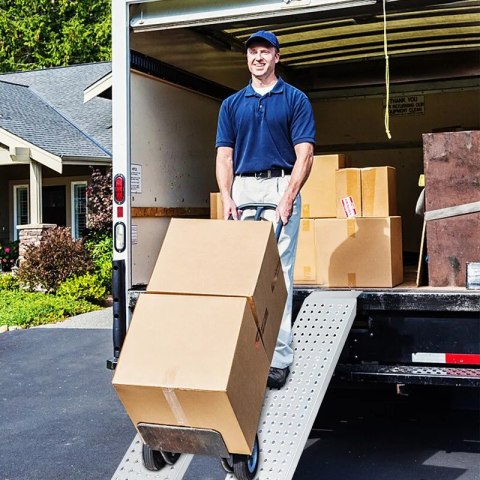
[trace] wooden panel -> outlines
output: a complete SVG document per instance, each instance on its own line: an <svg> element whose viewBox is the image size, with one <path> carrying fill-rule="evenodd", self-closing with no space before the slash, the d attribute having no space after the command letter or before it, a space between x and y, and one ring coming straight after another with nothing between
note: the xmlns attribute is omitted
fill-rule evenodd
<svg viewBox="0 0 480 480"><path fill-rule="evenodd" d="M424 153L426 212L430 211L480 201L480 131L466 131L429 134L423 135ZM454 217L427 221L427 238L429 285L434 287L449 286L465 286L466 274L466 263L480 261L480 212Z"/></svg>
<svg viewBox="0 0 480 480"><path fill-rule="evenodd" d="M179 217L194 218L201 217L208 218L211 210L207 207L159 207L132 207L132 217Z"/></svg>
<svg viewBox="0 0 480 480"><path fill-rule="evenodd" d="M429 285L434 287L449 286L466 286L466 262L480 262L480 212L457 217L428 221L427 228L428 267Z"/></svg>
<svg viewBox="0 0 480 480"><path fill-rule="evenodd" d="M425 189L426 211L455 206L480 200L480 131L466 131L464 132L448 132L423 135L424 149L424 169L426 185Z"/></svg>

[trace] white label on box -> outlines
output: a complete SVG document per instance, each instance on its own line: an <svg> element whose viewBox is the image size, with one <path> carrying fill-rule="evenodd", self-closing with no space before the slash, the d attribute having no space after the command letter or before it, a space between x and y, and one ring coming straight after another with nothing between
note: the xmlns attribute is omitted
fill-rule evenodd
<svg viewBox="0 0 480 480"><path fill-rule="evenodd" d="M131 167L131 194L142 193L142 169L141 165L136 164L132 164Z"/></svg>
<svg viewBox="0 0 480 480"><path fill-rule="evenodd" d="M357 212L354 201L352 196L348 196L341 199L342 204L345 214L346 217L349 218L355 217L357 216Z"/></svg>

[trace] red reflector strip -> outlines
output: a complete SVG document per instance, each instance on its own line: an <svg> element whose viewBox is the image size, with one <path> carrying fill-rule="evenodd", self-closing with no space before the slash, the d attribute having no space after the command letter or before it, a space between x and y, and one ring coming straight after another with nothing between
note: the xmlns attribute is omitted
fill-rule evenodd
<svg viewBox="0 0 480 480"><path fill-rule="evenodd" d="M417 352L412 354L412 362L425 363L450 364L475 365L480 365L480 354L470 354L448 353Z"/></svg>
<svg viewBox="0 0 480 480"><path fill-rule="evenodd" d="M480 365L480 354L447 354L445 355L446 359L446 363L458 364Z"/></svg>
<svg viewBox="0 0 480 480"><path fill-rule="evenodd" d="M122 206L118 206L117 209L117 217L119 218L123 218L123 208Z"/></svg>

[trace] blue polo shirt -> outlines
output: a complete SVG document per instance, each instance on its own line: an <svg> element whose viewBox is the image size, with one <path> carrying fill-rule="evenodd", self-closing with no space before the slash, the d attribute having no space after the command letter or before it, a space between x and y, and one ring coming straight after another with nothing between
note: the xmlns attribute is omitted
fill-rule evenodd
<svg viewBox="0 0 480 480"><path fill-rule="evenodd" d="M312 108L307 96L302 92L279 78L273 89L263 96L259 94L252 88L251 83L241 90L224 100L220 109L216 140L216 147L230 147L234 149L234 168L235 174L255 172L276 168L292 169L296 158L294 146L304 142L315 143L315 126Z"/></svg>

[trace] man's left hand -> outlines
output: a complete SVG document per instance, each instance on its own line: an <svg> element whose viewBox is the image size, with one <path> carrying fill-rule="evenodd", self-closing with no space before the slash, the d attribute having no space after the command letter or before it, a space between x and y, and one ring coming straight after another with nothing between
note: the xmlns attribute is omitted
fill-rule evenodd
<svg viewBox="0 0 480 480"><path fill-rule="evenodd" d="M277 223L280 218L285 226L288 222L293 212L293 200L283 197L279 203L276 210L276 217Z"/></svg>

